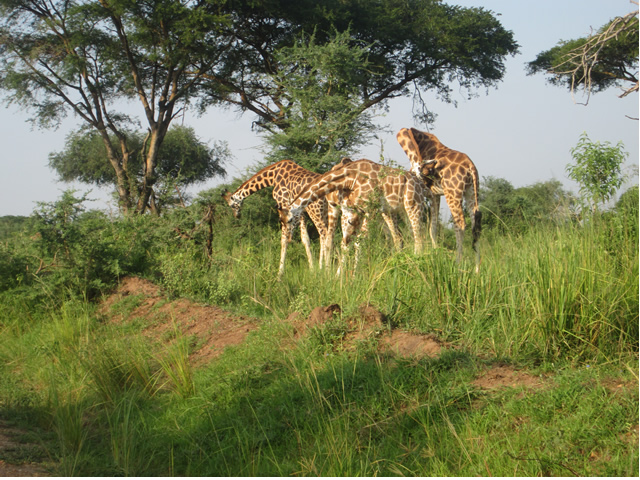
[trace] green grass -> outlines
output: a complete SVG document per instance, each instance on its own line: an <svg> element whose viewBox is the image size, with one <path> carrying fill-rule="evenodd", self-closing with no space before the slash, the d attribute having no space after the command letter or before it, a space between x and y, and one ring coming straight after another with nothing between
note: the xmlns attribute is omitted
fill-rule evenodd
<svg viewBox="0 0 640 480"><path fill-rule="evenodd" d="M172 256L169 247L161 253L163 264L158 278L169 294L222 304L235 312L260 317L260 325L247 339L207 365L195 369L187 360L192 343L176 329L167 339L152 339L141 334L146 323L132 316L142 299L133 295L113 306L112 313L123 320L111 324L92 302L70 299L32 309L26 297L2 295L0 313L0 417L36 437L53 464L54 475L201 476L638 476L638 254L637 223L629 234L603 223L547 226L524 234L481 240L483 264L477 275L470 252L462 264L455 263L453 251L443 247L414 256L410 240L405 251L393 252L381 229L372 228L357 272L336 278L333 272L308 270L302 246L292 243L283 282L274 282L279 254L277 234L257 242L242 241L215 252L214 267L208 268L193 251ZM344 336L363 303L369 303L385 314L389 323L381 327L433 334L452 345L435 358L402 358L378 351L375 339L345 347ZM314 306L339 303L343 313L309 330L305 338L293 344L291 326L284 321L295 310L306 317ZM536 387L519 383L486 390L473 382L494 365L507 365L541 381ZM27 458L6 457L1 459L17 464Z"/></svg>

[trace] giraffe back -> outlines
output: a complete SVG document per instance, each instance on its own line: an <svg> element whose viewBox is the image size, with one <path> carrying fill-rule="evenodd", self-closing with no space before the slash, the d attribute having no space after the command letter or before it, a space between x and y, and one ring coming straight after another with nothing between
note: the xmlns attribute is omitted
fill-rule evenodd
<svg viewBox="0 0 640 480"><path fill-rule="evenodd" d="M424 193L423 183L410 173L394 168L381 165L366 159L361 159L337 167L326 173L307 186L290 205L291 209L305 208L309 203L336 192L343 197L345 206L362 208L377 195L383 201L385 206L393 210L398 209L408 198L413 202L415 197L421 197Z"/></svg>
<svg viewBox="0 0 640 480"><path fill-rule="evenodd" d="M414 128L407 129L403 128L397 133L397 140L409 158L413 172L421 176L432 192L437 195L443 195L447 191L452 192L457 196L462 195L469 189L473 189L476 208L478 204L477 195L479 180L477 169L469 157L463 153L445 146L434 134L420 131Z"/></svg>

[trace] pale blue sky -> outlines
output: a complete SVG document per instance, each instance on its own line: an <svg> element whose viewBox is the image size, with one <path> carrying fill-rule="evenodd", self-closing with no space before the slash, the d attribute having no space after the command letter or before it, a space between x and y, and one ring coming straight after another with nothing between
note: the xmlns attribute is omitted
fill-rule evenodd
<svg viewBox="0 0 640 480"><path fill-rule="evenodd" d="M466 6L481 6L498 14L504 27L513 31L521 53L507 61L507 71L503 82L496 88L468 101L463 91L453 95L458 104L457 108L437 100L434 95L428 95L429 106L438 116L431 130L447 146L467 153L477 166L481 177L494 176L506 178L517 187L556 178L572 189L576 188L566 177L565 166L572 161L570 151L584 131L595 141L623 142L629 155L628 165L638 165L638 122L624 116L638 117L638 93L619 100L617 90L613 89L591 96L588 106L577 105L566 89L546 84L543 75L525 76L525 63L534 59L537 53L552 47L559 41L587 35L614 17L638 8L628 0L459 0L446 2ZM52 202L70 185L57 182L55 175L48 167L48 153L63 149L65 136L78 125L71 117L56 131L34 131L26 120L30 115L13 107L0 106L0 139L4 153L0 160L0 215L30 215L37 201ZM203 141L226 140L234 155L233 164L226 165L229 180L242 174L248 167L261 159L261 139L251 131L252 115L240 117L234 111L212 110L201 118L185 117L185 124L193 126ZM380 135L384 148L384 156L408 167L408 161L395 140L395 133L402 127L424 127L415 124L411 116L411 102L407 98L392 101L390 112L378 122L389 127L392 133ZM108 191L94 188L90 198L98 199L91 207L108 209ZM366 157L376 161L380 155L380 144L374 142L354 158ZM223 179L216 179L194 189L191 193L218 185ZM92 187L72 185L83 193ZM578 94L576 101L585 101Z"/></svg>

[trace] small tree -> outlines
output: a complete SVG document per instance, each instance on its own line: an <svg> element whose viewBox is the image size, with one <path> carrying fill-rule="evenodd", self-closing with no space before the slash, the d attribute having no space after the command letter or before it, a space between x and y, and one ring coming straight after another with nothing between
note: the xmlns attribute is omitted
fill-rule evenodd
<svg viewBox="0 0 640 480"><path fill-rule="evenodd" d="M191 127L174 126L169 128L157 155L156 168L158 178L150 198L154 211L159 211L162 207L180 200L181 195L180 190L216 176L224 176L226 172L222 166L231 156L226 142L215 142L212 148L199 139ZM64 150L49 154L49 166L57 173L60 180L64 182L76 181L101 187L112 186L116 189L118 180L114 171L107 160L108 154L100 134L93 129L85 127L71 133L67 136ZM127 149L130 153L127 169L132 191L140 191L144 180L146 151L149 135L142 132L126 132L125 136Z"/></svg>
<svg viewBox="0 0 640 480"><path fill-rule="evenodd" d="M576 147L571 150L572 156L576 163L567 165L566 169L568 176L580 185L580 193L592 204L592 208L595 213L598 204L604 203L613 196L625 180L625 176L622 172L622 165L628 153L624 151L624 146L621 141L614 147L608 142L592 142L587 135L583 132Z"/></svg>
<svg viewBox="0 0 640 480"><path fill-rule="evenodd" d="M150 203L159 174L157 168L159 152L170 124L190 104L198 104L199 82L216 68L221 58L232 46L217 34L227 21L225 16L207 12L208 2L105 0L81 1L0 0L0 88L8 103L14 103L34 113L32 120L39 127L56 127L66 114L73 114L98 135L104 145L105 161L115 176L120 206L123 212L143 213L154 204ZM141 107L149 134L144 151L143 175L138 183L128 168L133 162L127 135L134 127L135 121L114 108L124 100L133 100Z"/></svg>
<svg viewBox="0 0 640 480"><path fill-rule="evenodd" d="M327 44L317 44L314 36L304 36L291 47L282 49L275 57L279 64L284 66L281 72L274 76L276 82L282 90L282 98L287 100L281 106L287 123L281 125L282 130L271 128L266 138L272 149L267 158L268 162L290 158L309 170L321 173L325 172L343 156L351 154L356 147L366 144L376 130L372 122L372 116L360 97L360 79L369 66L367 58L368 49L352 39L349 32L336 34Z"/></svg>

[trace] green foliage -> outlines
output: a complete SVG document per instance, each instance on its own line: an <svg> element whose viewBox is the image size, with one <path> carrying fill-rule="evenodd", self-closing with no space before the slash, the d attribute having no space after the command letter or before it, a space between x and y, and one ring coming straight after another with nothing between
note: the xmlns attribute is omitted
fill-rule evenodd
<svg viewBox="0 0 640 480"><path fill-rule="evenodd" d="M598 204L607 202L614 195L625 179L622 169L622 165L628 153L624 151L624 146L621 141L614 147L608 142L592 142L584 132L580 138L578 144L571 151L575 164L566 166L566 170L570 178L577 182L580 186L580 192L595 210Z"/></svg>
<svg viewBox="0 0 640 480"><path fill-rule="evenodd" d="M479 194L480 200L480 207L485 213L483 217L483 229L488 230L496 229L502 233L521 233L533 227L538 228L540 224L561 221L569 219L572 205L574 200L569 192L565 191L558 180L551 180L544 182L538 182L529 186L514 188L512 184L505 179L493 177L485 177L481 185Z"/></svg>
<svg viewBox="0 0 640 480"><path fill-rule="evenodd" d="M512 236L495 232L480 242L483 262L477 275L472 262L456 263L454 251L441 247L414 256L410 240L403 251L393 253L390 239L374 217L358 270L336 277L334 271L309 271L300 243L291 243L283 281L275 282L280 249L278 228L239 222L220 200L220 188L202 192L190 207L170 210L164 215L111 218L84 209L82 199L67 191L58 202L40 205L33 219L41 237L12 236L5 245L26 258L33 254L47 266L30 283L4 284L0 302L0 420L23 426L44 450L56 475L219 476L380 476L577 475L637 476L638 272L638 189L626 191L612 210L595 215L583 225L525 217L533 225ZM117 323L82 296L93 279L96 295L128 273L157 279L170 294L218 304L262 319L242 345L228 349L209 364L195 367L189 357L194 345L176 329L162 339L149 338L146 320L129 318L142 299L131 294L120 302ZM378 350L390 328L433 335L443 341L443 351L435 357L409 358ZM308 329L304 341L293 342L294 333L288 315L338 302L343 313ZM492 389L480 388L476 381L490 367L507 365L536 381L531 387L508 384ZM356 342L359 306L371 303L389 319L364 341ZM534 200L556 191L553 182L523 188L522 197ZM210 230L204 212L214 205L212 249L205 248ZM34 303L26 292L50 290L49 302ZM94 259L106 265L102 270L93 265Z"/></svg>
<svg viewBox="0 0 640 480"><path fill-rule="evenodd" d="M435 358L407 358L340 349L338 337L334 348L317 350L314 343L282 348L289 334L282 322L264 322L259 332L248 338L243 348L229 349L216 361L192 371L190 393L184 398L177 389L156 387L147 389L139 384L132 364L143 360L154 375L163 375L162 361L172 363L172 355L119 325L107 327L92 319L91 309L67 306L67 319L59 318L55 336L46 324L33 326L21 336L0 332L0 394L7 394L8 378L19 377L16 394L26 395L35 377L40 381L29 406L14 404L0 415L4 422L26 415L19 425L28 425L48 454L53 475L220 476L457 476L508 475L531 476L577 474L588 476L638 476L637 445L634 434L637 415L637 358L611 359L601 364L566 362L540 365L513 364L513 374L526 374L532 381L531 386L508 383L492 389L481 388L474 381L492 367L505 368L509 360L477 355L466 347L446 349ZM125 374L113 383L102 383L108 390L95 396L94 374L109 376L111 370ZM19 366L28 366L28 371L13 366L6 342L21 354ZM47 412L40 426L36 428L35 411ZM104 363L99 357L110 354L113 362ZM56 335L63 333L63 340L55 344Z"/></svg>
<svg viewBox="0 0 640 480"><path fill-rule="evenodd" d="M493 86L502 78L504 71L504 58L518 51L512 32L505 30L491 12L478 8L465 8L447 5L435 0L413 0L400 4L395 0L384 0L370 4L355 0L329 0L320 3L308 0L293 2L277 0L268 1L213 2L211 7L230 16L229 30L235 41L233 55L225 56L220 70L225 73L211 80L209 95L212 102L234 105L257 114L257 124L270 130L287 128L289 120L284 114L288 106L287 100L293 92L282 90L275 79L292 70L292 65L278 63L275 58L281 48L294 46L302 33L314 32L318 46L330 42L334 33L350 32L352 38L363 45L369 45L369 68L359 71L360 104L368 108L385 102L390 98L413 93L411 87L422 90L436 90L445 100L450 101L451 83L457 82L464 90ZM425 104L421 103L426 116L431 118ZM351 75L348 68L343 73Z"/></svg>
<svg viewBox="0 0 640 480"><path fill-rule="evenodd" d="M271 132L266 139L272 149L267 159L268 163L285 158L290 158L309 170L321 173L325 172L342 157L350 155L357 147L367 144L375 128L372 123L372 114L368 112L361 96L361 80L370 66L367 58L369 49L361 46L354 40L348 31L331 37L327 43L318 44L315 35L304 36L289 48L283 48L275 54L275 60L284 67L275 75L275 83L286 92L287 105L283 112L287 121L285 130Z"/></svg>
<svg viewBox="0 0 640 480"><path fill-rule="evenodd" d="M200 77L211 73L220 55L220 44L212 39L225 21L220 15L207 12L204 6L169 0L153 2L77 2L55 1L44 4L36 0L20 2L0 1L0 89L6 92L6 100L35 113L32 122L41 127L56 127L68 113L76 114L95 136L86 140L92 147L81 166L69 165L62 167L62 158L54 158L54 165L59 165L64 175L102 182L107 168L112 168L121 207L125 214L137 203L135 210L141 214L149 207L157 212L153 188L161 171L157 170L157 155L171 122L184 106L197 98ZM131 156L127 137L136 121L113 109L114 102L125 99L137 99L143 108L149 132L144 150L144 180L138 184L135 169L129 172ZM100 136L107 155L96 155L96 135ZM101 157L107 166L100 165L97 172L87 171ZM188 179L194 170L191 166L184 173ZM175 167L168 169L175 174ZM184 161L182 156L176 164ZM72 155L66 162L73 161Z"/></svg>
<svg viewBox="0 0 640 480"><path fill-rule="evenodd" d="M337 161L341 153L366 142L365 127L371 127L372 108L384 108L391 97L413 95L421 104L423 116L431 119L419 91L435 90L445 101L451 101L452 84L470 92L498 84L504 73L504 58L518 51L512 33L504 29L489 10L449 6L437 0L412 0L400 6L396 0L384 0L368 6L359 1L294 2L284 1L130 2L4 1L0 2L0 89L6 92L7 101L34 112L33 123L44 128L58 125L68 112L77 115L92 133L92 138L70 137L68 151L53 155L50 162L63 178L79 178L87 182L115 183L122 212L160 212L159 202L180 182L190 183L202 177L193 164L180 164L194 155L171 155L177 150L164 148L170 161L168 166L158 156L170 125L183 107L194 104L200 113L213 103L236 107L258 115L256 125L270 132L284 132L284 137L273 137L278 156L300 157L304 164L321 171ZM137 166L136 152L129 135L137 121L113 109L114 102L125 99L139 100L149 132L145 140L143 169ZM314 32L313 42L302 41L305 32ZM98 137L107 155L100 153Z"/></svg>
<svg viewBox="0 0 640 480"><path fill-rule="evenodd" d="M226 142L216 142L212 148L202 142L191 127L175 126L169 129L159 150L156 162L156 172L159 178L154 188L159 206L163 206L180 203L179 190L214 177L225 175L225 171L222 166L231 156ZM84 128L68 134L64 150L49 154L49 165L58 175L60 180L67 182L79 181L88 184L117 187L116 173L110 164L103 139L98 132ZM128 149L131 155L127 168L130 181L134 183L137 190L144 179L144 163L146 143L146 134L141 133L125 132Z"/></svg>
<svg viewBox="0 0 640 480"><path fill-rule="evenodd" d="M544 73L549 75L548 81L555 85L563 85L572 90L579 86L583 86L590 92L598 92L613 86L618 86L623 81L638 82L633 73L637 70L638 60L638 20L636 11L635 17L631 16L627 21L620 22L620 18L612 20L603 26L591 37L559 42L555 47L539 53L534 61L528 63L528 74ZM615 28L614 22L621 26Z"/></svg>
<svg viewBox="0 0 640 480"><path fill-rule="evenodd" d="M145 272L154 261L149 251L151 245L156 243L161 232L155 230L153 222L133 217L125 217L115 222L99 211L85 211L84 203L88 194L76 198L73 191L65 191L59 201L48 203L41 203L33 215L35 233L34 254L40 265L25 273L34 277L51 296L55 297L66 291L83 294L92 297L115 283L123 275Z"/></svg>

